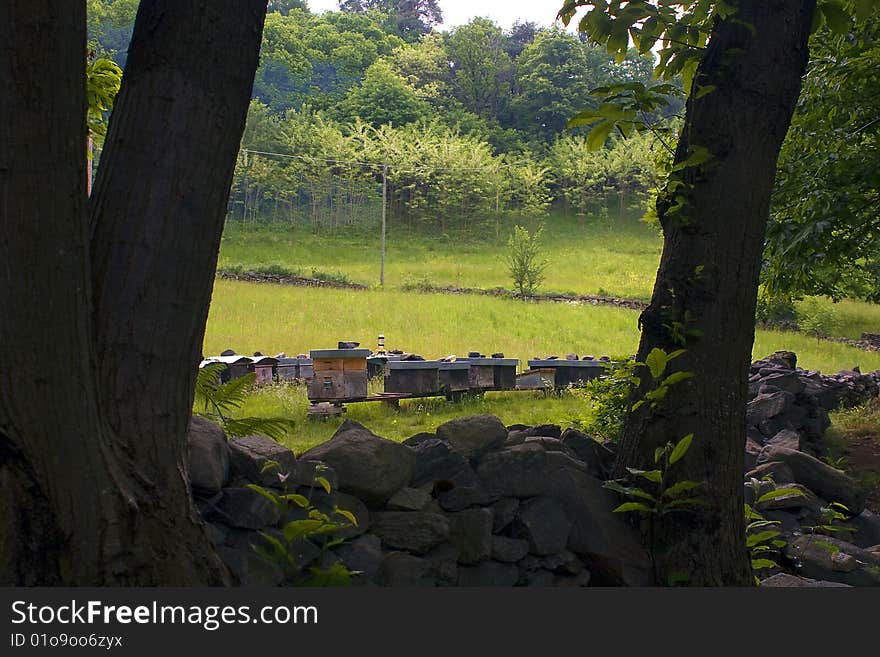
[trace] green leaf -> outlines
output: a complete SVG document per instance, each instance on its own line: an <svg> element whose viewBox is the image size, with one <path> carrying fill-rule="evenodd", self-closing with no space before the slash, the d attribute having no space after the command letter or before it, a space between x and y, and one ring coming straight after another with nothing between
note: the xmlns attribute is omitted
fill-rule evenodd
<svg viewBox="0 0 880 657"><path fill-rule="evenodd" d="M331 492L331 486L328 480L324 477L319 476L315 478L315 482L319 484L325 491L329 495Z"/></svg>
<svg viewBox="0 0 880 657"><path fill-rule="evenodd" d="M335 508L334 511L337 514L342 516L348 520L353 526L358 526L357 518L351 511L339 508Z"/></svg>
<svg viewBox="0 0 880 657"><path fill-rule="evenodd" d="M313 519L294 520L283 527L283 532L285 539L289 542L315 534L326 524L322 521Z"/></svg>
<svg viewBox="0 0 880 657"><path fill-rule="evenodd" d="M659 483L662 479L662 472L659 470L653 470L647 471L627 467L627 471L632 475L641 477L654 483Z"/></svg>
<svg viewBox="0 0 880 657"><path fill-rule="evenodd" d="M762 495L756 500L756 504L759 504L779 498L784 497L805 496L803 492L794 488L778 488Z"/></svg>
<svg viewBox="0 0 880 657"><path fill-rule="evenodd" d="M685 492L692 490L703 485L703 482L689 481L686 480L678 482L666 489L663 493L664 497L674 498Z"/></svg>
<svg viewBox="0 0 880 657"><path fill-rule="evenodd" d="M600 149L604 145L607 138L615 126L615 121L611 120L603 120L591 129L586 138L586 143L588 150L593 151Z"/></svg>
<svg viewBox="0 0 880 657"><path fill-rule="evenodd" d="M664 379L664 385L671 386L683 381L694 377L694 373L690 371L678 371L671 374Z"/></svg>
<svg viewBox="0 0 880 657"><path fill-rule="evenodd" d="M757 570L777 567L778 565L775 561L765 558L758 559L751 559L751 566L753 570Z"/></svg>
<svg viewBox="0 0 880 657"><path fill-rule="evenodd" d="M746 547L752 547L770 540L781 534L779 530L765 530L760 532L753 534L747 536L746 543Z"/></svg>
<svg viewBox="0 0 880 657"><path fill-rule="evenodd" d="M302 508L308 507L310 503L308 499L304 496L299 494L293 493L289 493L280 496L281 498L292 502Z"/></svg>
<svg viewBox="0 0 880 657"><path fill-rule="evenodd" d="M672 171L678 171L686 168L699 166L712 159L714 156L709 150L709 149L703 146L694 145L689 147L689 153L686 159L676 164L672 167Z"/></svg>
<svg viewBox="0 0 880 657"><path fill-rule="evenodd" d="M669 458L669 464L673 465L685 455L691 445L694 435L695 434L691 433L682 438L675 446Z"/></svg>
<svg viewBox="0 0 880 657"><path fill-rule="evenodd" d="M251 483L246 486L256 492L257 492L264 497L270 501L276 506L280 504L280 500L278 495L256 484Z"/></svg>
<svg viewBox="0 0 880 657"><path fill-rule="evenodd" d="M590 125L604 119L602 114L594 110L583 110L569 119L567 123L567 128L580 127Z"/></svg>
<svg viewBox="0 0 880 657"><path fill-rule="evenodd" d="M852 28L852 20L850 15L844 8L841 2L833 0L829 0L819 6L824 16L826 23L831 31L838 34L848 34Z"/></svg>
<svg viewBox="0 0 880 657"><path fill-rule="evenodd" d="M642 503L634 502L628 502L619 506L612 511L615 512L629 512L636 511L648 513L655 513L655 510Z"/></svg>
<svg viewBox="0 0 880 657"><path fill-rule="evenodd" d="M651 374L654 379L658 379L662 376L667 364L667 356L664 350L654 347L645 359L645 363L648 367Z"/></svg>

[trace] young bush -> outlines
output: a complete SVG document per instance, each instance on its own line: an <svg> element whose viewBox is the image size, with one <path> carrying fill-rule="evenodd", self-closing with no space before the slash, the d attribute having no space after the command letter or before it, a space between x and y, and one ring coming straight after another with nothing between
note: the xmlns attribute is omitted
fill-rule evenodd
<svg viewBox="0 0 880 657"><path fill-rule="evenodd" d="M823 336L832 334L840 327L840 319L837 315L836 309L831 305L824 303L818 298L811 297L805 299L797 304L796 311L797 323L801 330L814 336L818 339Z"/></svg>
<svg viewBox="0 0 880 657"><path fill-rule="evenodd" d="M508 241L508 249L506 257L506 262L515 290L523 297L531 295L535 292L544 279L544 272L548 264L546 260L540 258L541 249L539 242L543 231L543 227L532 233L522 226L516 225L513 232Z"/></svg>

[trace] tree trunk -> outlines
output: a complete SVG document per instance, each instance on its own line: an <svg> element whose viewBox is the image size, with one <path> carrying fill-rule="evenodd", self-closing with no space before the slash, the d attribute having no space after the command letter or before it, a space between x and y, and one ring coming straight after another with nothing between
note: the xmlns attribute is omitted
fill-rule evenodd
<svg viewBox="0 0 880 657"><path fill-rule="evenodd" d="M747 377L754 335L754 315L760 262L778 153L790 122L808 57L808 37L815 0L742 0L734 21L717 22L694 81L694 91L714 85L715 89L698 99L692 92L675 158L676 164L685 161L692 147L703 146L714 156L703 165L687 167L673 175L657 205L664 232L664 248L651 302L639 320L643 331L637 357L642 363L654 347L669 352L683 348L687 351L671 362L669 371L692 371L694 378L671 386L665 399L654 409L648 403L628 415L615 469L618 476L629 466L653 468L654 448L692 433L695 437L687 456L669 471L674 479L704 482L698 493L708 504L702 511L672 513L656 520L653 547L662 585L674 574L682 574L692 586L749 585L753 580L744 539L743 478ZM657 384L645 368L640 368L641 385L633 397L640 400Z"/></svg>
<svg viewBox="0 0 880 657"><path fill-rule="evenodd" d="M85 187L85 3L16 0L0 5L3 82L0 103L0 207L4 208L0 232L0 303L16 310L0 320L0 491L0 583L9 584L128 585L220 584L229 581L227 572L213 552L191 500L186 470L186 433L227 198L257 60L265 2L206 3L193 0L142 0L139 10L122 87L116 103L87 215Z"/></svg>

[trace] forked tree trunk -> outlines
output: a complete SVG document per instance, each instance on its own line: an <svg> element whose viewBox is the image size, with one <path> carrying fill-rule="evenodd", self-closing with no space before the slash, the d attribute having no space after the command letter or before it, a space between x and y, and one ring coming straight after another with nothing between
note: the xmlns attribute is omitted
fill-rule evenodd
<svg viewBox="0 0 880 657"><path fill-rule="evenodd" d="M256 65L266 4L258 0L212 3L189 0L142 0L139 10L122 87L110 125L88 212L85 191L85 3L15 0L0 5L0 42L4 43L0 97L0 255L0 305L9 310L0 321L0 577L2 584L136 585L226 584L229 576L210 546L189 495L185 458L185 438L228 192Z"/></svg>
<svg viewBox="0 0 880 657"><path fill-rule="evenodd" d="M653 467L654 448L692 433L696 436L687 455L670 472L675 479L705 482L698 494L708 502L708 508L694 513L677 512L657 519L654 547L662 585L670 575L682 575L692 585L749 585L752 579L744 538L743 477L747 378L754 335L754 315L760 262L778 153L788 128L808 58L808 37L815 0L740 0L735 20L716 23L693 88L715 87L701 98L691 94L675 160L682 163L693 145L707 148L714 157L703 165L685 168L676 176L683 185L667 188L657 205L664 232L664 248L650 306L641 316L642 336L637 356L641 362L655 346L668 353L684 347L687 353L672 361L669 371L693 371L694 378L671 387L666 398L653 410L646 404L627 418L616 467L619 476L626 466ZM641 372L642 383L634 398L641 399L656 384L647 372ZM679 200L684 204L678 212L673 209Z"/></svg>

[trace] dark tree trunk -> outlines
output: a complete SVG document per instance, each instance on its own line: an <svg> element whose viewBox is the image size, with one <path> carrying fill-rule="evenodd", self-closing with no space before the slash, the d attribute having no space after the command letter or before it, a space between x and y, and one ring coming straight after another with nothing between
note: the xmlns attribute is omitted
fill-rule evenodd
<svg viewBox="0 0 880 657"><path fill-rule="evenodd" d="M139 10L122 87L112 118L88 213L85 192L85 13L83 3L16 0L0 6L3 87L0 91L0 241L0 303L9 310L0 321L0 549L0 582L5 584L146 585L221 584L229 577L212 550L190 498L185 464L185 438L228 192L257 62L265 2L206 3L193 0L142 0Z"/></svg>
<svg viewBox="0 0 880 657"><path fill-rule="evenodd" d="M694 378L672 386L666 398L654 410L647 404L628 416L616 467L619 476L626 466L653 466L654 448L692 433L696 436L686 457L670 471L674 478L705 482L699 493L709 504L704 511L666 515L656 521L654 547L662 585L672 573L684 573L692 586L747 585L753 581L744 538L743 477L747 378L754 335L754 315L760 262L778 153L791 119L808 56L808 36L815 0L741 0L735 20L716 23L693 88L715 86L714 90L698 99L691 95L675 161L684 162L691 147L704 146L714 155L707 163L679 170L657 204L666 239L651 304L641 316L642 336L637 357L641 362L654 347L670 352L685 347L686 353L671 362L670 369L694 372ZM640 399L656 385L647 371L640 371L642 385L633 397Z"/></svg>

